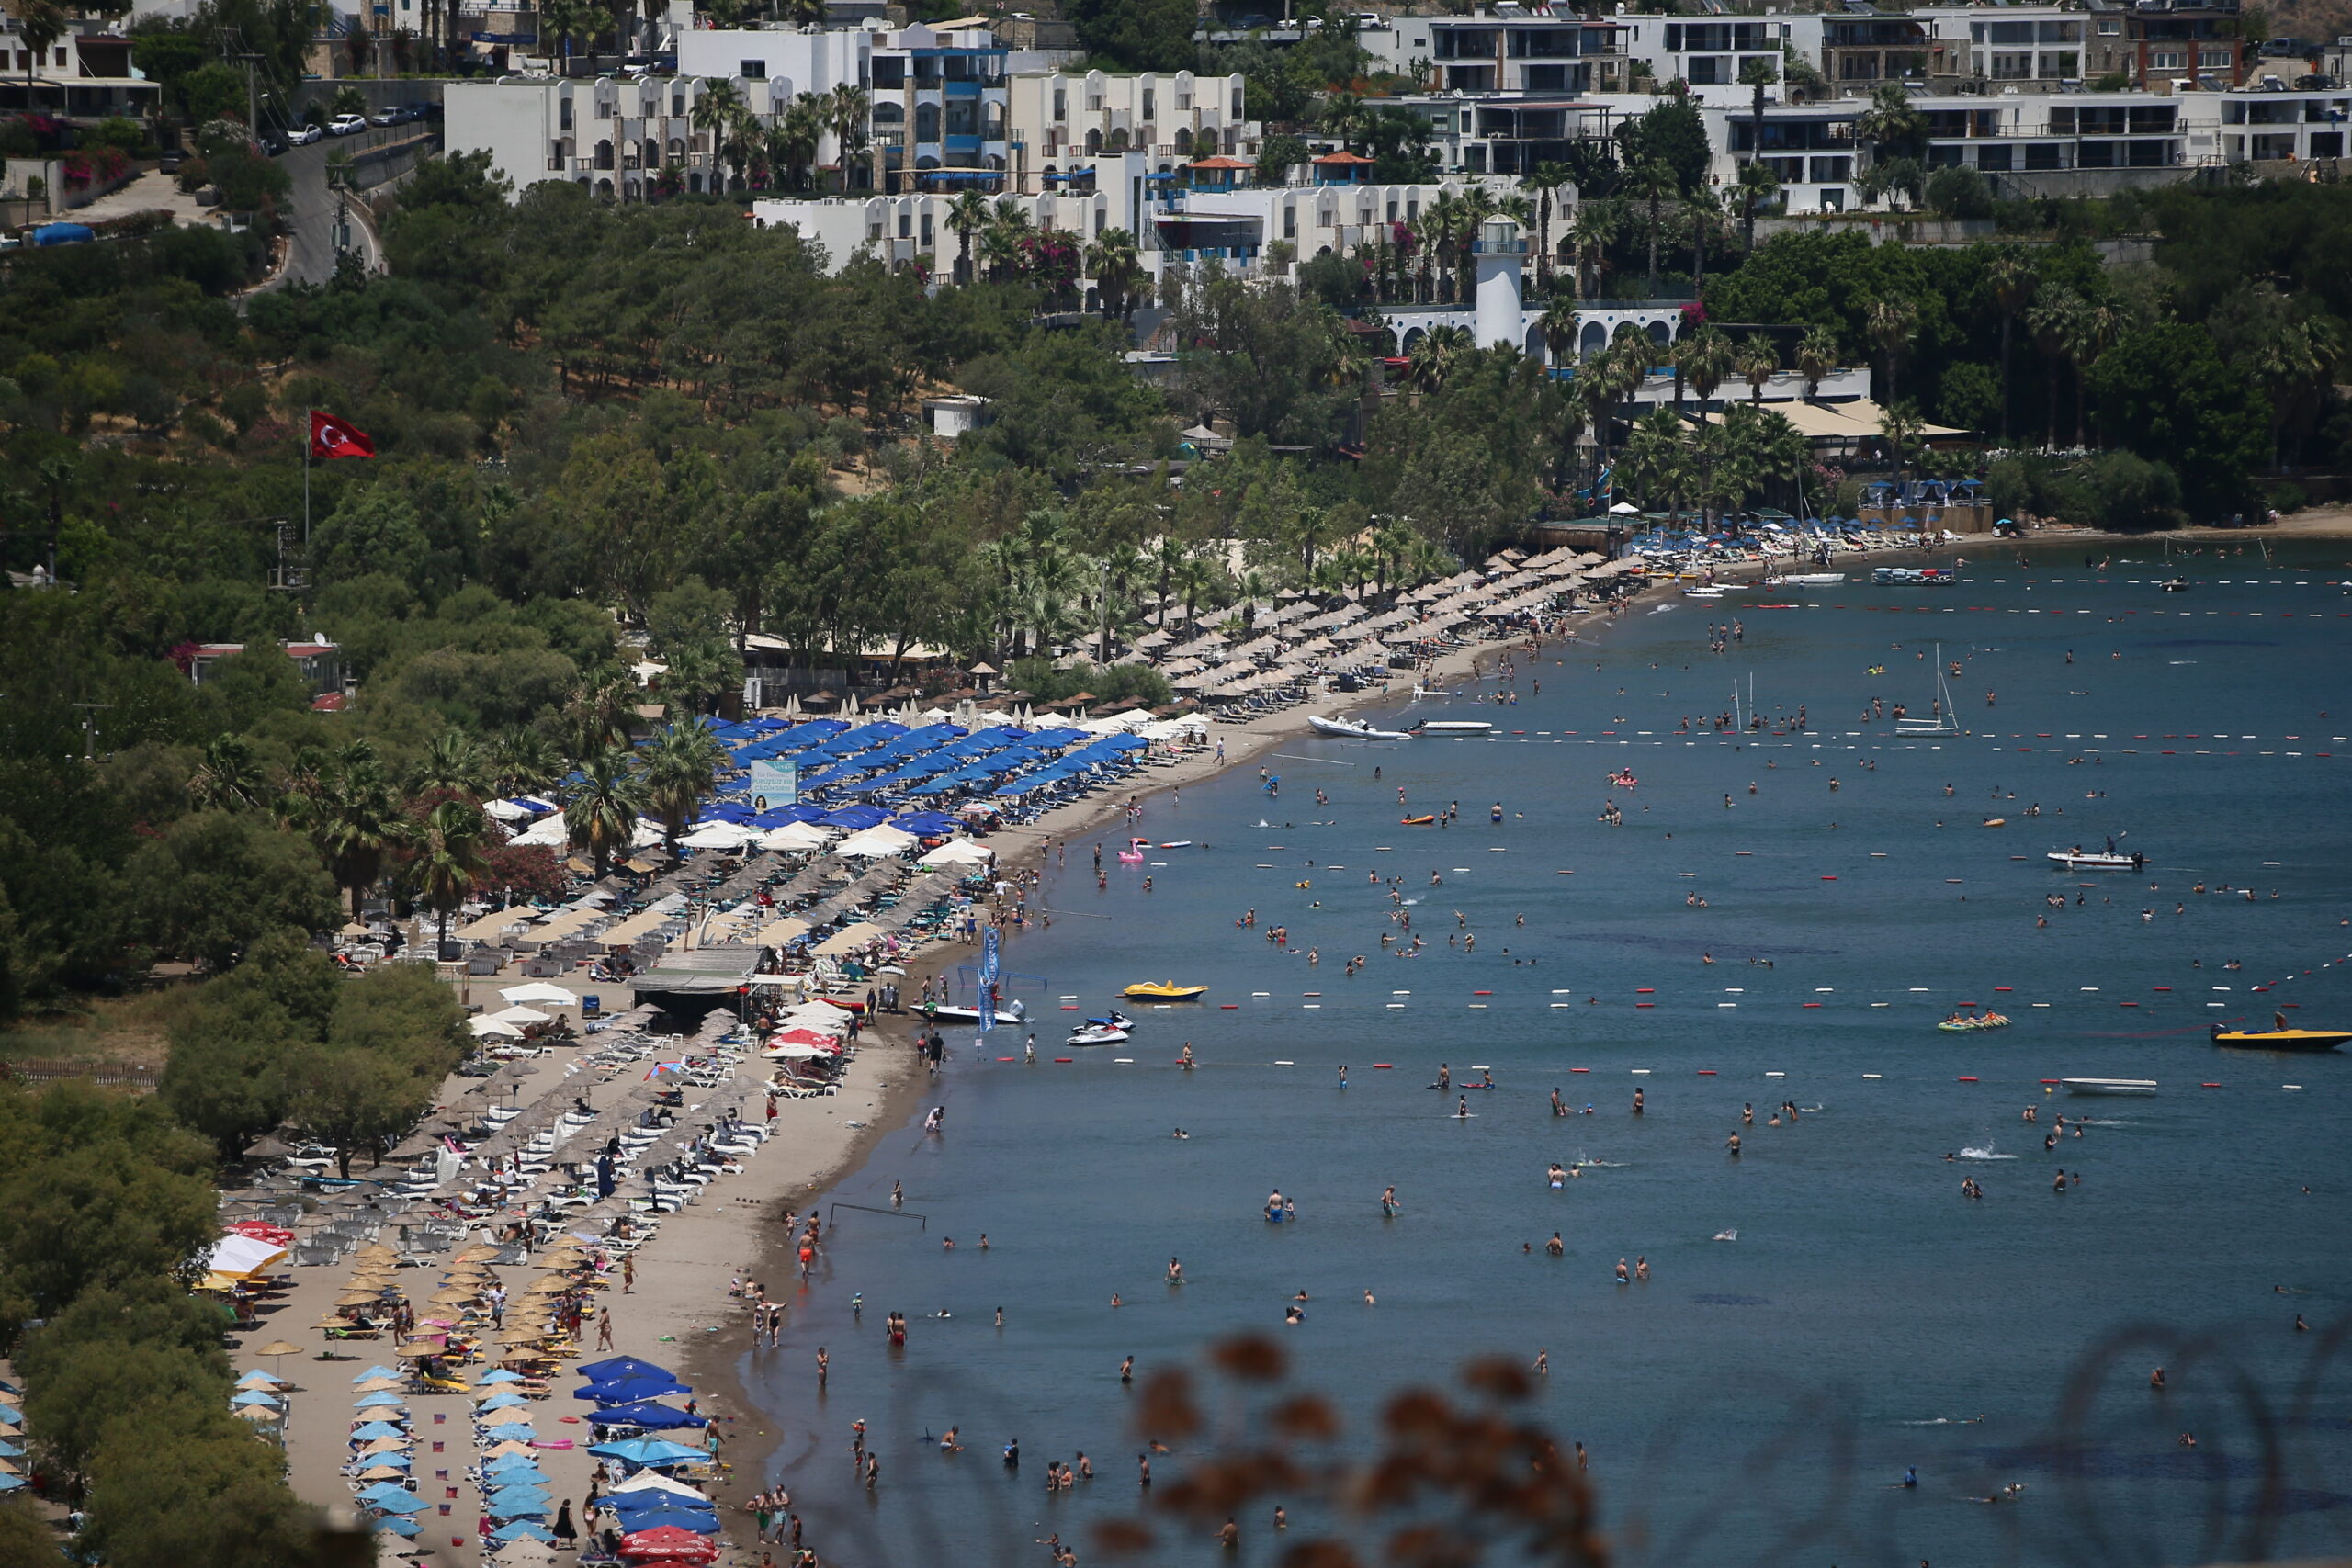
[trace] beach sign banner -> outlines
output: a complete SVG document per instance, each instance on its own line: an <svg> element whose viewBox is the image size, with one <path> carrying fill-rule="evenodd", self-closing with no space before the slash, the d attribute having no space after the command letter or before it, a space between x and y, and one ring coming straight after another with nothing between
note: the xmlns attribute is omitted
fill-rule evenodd
<svg viewBox="0 0 2352 1568"><path fill-rule="evenodd" d="M797 804L797 763L793 761L762 759L749 761L747 785L754 811L761 812Z"/></svg>

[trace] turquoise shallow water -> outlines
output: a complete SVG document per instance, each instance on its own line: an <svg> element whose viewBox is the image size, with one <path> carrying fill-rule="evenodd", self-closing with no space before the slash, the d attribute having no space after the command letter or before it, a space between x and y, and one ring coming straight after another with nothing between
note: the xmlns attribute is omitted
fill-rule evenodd
<svg viewBox="0 0 2352 1568"><path fill-rule="evenodd" d="M2204 1036L2213 1019L2352 1021L2352 842L2343 826L2352 754L2352 572L2333 547L2085 568L2078 554L1971 562L1955 588L1817 588L1792 609L1764 590L1629 616L1519 670L1515 706L1447 709L1526 734L1385 746L1301 737L1281 748L1272 798L1249 768L1148 807L1145 831L1199 843L1119 867L1098 893L1082 840L1045 888L1056 923L1009 946L1046 1059L1016 1066L1021 1032L953 1040L944 1138L900 1128L827 1200L878 1205L903 1180L911 1221L844 1209L782 1349L745 1359L748 1382L787 1435L778 1469L828 1562L1041 1561L1049 1531L1075 1540L1136 1496L1120 1358L1150 1371L1244 1328L1283 1335L1304 1374L1359 1410L1483 1352L1551 1356L1540 1416L1589 1451L1609 1528L1629 1562L2196 1562L2259 1544L2302 1554L2352 1548L2352 1389L2329 1367L2285 1419L2315 1348L2352 1292L2343 1159L2352 1060L2217 1053ZM1209 1005L1144 1011L1131 1049L1057 1050L1068 1022L1147 977L1210 983ZM1871 696L1927 707L1939 643L1967 738L1913 741L1856 716ZM2136 1325L2208 1338L2237 1382L2170 1345L2122 1343L2098 1397L2067 1392L2083 1359ZM2151 858L2138 877L2052 873L2042 852L2116 833ZM1677 728L1723 709L1751 673L1760 711L1811 722L1734 739ZM1411 960L1380 953L1389 900L1371 874L1398 878L1428 950ZM2154 1100L2045 1097L2043 1078L2154 1077ZM1495 1074L1463 1121L1430 1084L1440 1062ZM849 1483L848 1425L864 1417L886 1470L876 1495ZM2014 1026L1962 1037L1932 1027L1959 1002L1996 1005ZM1044 1463L1085 1450L1102 1479L1048 1499ZM2072 1475L2037 1447L2070 1414L2086 1423ZM1461 802L1450 829L1399 827L1398 786L1416 812ZM2267 1512L2251 1502L2268 1450L2289 1492ZM1270 1227L1259 1212L1275 1186L1297 1203L1298 1224ZM1705 628L1737 616L1746 638L1713 656ZM903 1353L882 1342L888 1310L915 1318ZM1593 1162L1560 1192L1544 1179L1552 1160ZM2057 1111L2097 1123L2044 1151ZM945 1460L925 1439L954 1424L970 1450ZM2027 1489L2010 1508L1967 1502L2013 1480ZM1614 1284L1618 1258L1647 1258L1647 1284ZM1304 1288L1307 1322L1284 1331L1282 1308ZM1765 1124L1782 1099L1807 1109L1793 1127ZM1016 1435L1025 1461L1016 1477L994 1457ZM1552 1089L1594 1115L1549 1115Z"/></svg>

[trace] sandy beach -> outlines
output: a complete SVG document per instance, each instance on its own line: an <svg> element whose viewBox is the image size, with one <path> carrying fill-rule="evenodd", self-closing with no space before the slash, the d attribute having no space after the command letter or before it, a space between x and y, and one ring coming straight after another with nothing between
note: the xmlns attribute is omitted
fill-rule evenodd
<svg viewBox="0 0 2352 1568"><path fill-rule="evenodd" d="M638 1252L635 1287L624 1295L616 1273L597 1299L613 1318L613 1351L672 1366L695 1389L701 1412L720 1421L728 1473L711 1489L724 1508L737 1507L771 1481L781 1438L745 1394L737 1370L750 1347L750 1326L729 1286L737 1279L764 1282L773 1300L791 1301L796 1263L781 1220L786 1210L806 1211L837 1178L864 1162L877 1139L918 1115L925 1077L911 1048L922 1021L910 1014L876 1019L834 1096L781 1102L773 1136L739 1175L715 1186L695 1203L666 1217L657 1236ZM1211 725L1206 744L1163 761L1121 788L1066 805L988 838L1007 874L1036 866L1060 844L1091 852L1091 836L1115 825L1128 806L1255 762L1304 732L1308 713L1338 714L1389 700L1418 679L1402 671L1386 686L1327 697L1237 725ZM467 1395L413 1397L420 1495L437 1508L413 1546L387 1536L385 1550L427 1551L435 1562L473 1563L479 1495L465 1474L472 1455ZM324 1506L348 1502L343 1465L353 1375L388 1352L381 1344L337 1347L349 1359L286 1361L285 1372L300 1385L289 1408L288 1457L298 1493ZM343 1290L347 1268L300 1269L252 1343L283 1337L314 1355L325 1346L316 1327ZM593 1472L571 1379L561 1378L550 1398L535 1407L543 1439L572 1438L580 1447L542 1450L553 1496L578 1504ZM1469 680L1525 638L1503 637L1448 650L1418 678L1439 688ZM906 959L905 994L975 958L976 950L957 941L928 943ZM540 1063L538 1096L576 1094L585 1081L574 1066L587 1048L576 1043ZM2303 515L2275 529L2188 536L2199 542L2248 542L2249 534L2330 534L2352 524L2341 511L2331 519ZM746 1513L724 1513L729 1550L722 1561L756 1566L763 1557ZM1589 634L1616 617L1601 611L1574 622L1574 630ZM1939 547L1935 557L1965 556L1990 538ZM1676 592L1667 581L1644 586L1629 604ZM2041 536L2112 547L2117 536ZM471 982L479 992L519 981L505 976ZM1762 574L1761 567L1725 570L1726 581ZM512 1269L505 1282L512 1291L528 1282L529 1271ZM421 1269L409 1293L421 1298L431 1280ZM463 1094L470 1080L450 1079L444 1099ZM1002 933L1010 950L1021 934L1008 926ZM247 1352L238 1365L262 1364Z"/></svg>

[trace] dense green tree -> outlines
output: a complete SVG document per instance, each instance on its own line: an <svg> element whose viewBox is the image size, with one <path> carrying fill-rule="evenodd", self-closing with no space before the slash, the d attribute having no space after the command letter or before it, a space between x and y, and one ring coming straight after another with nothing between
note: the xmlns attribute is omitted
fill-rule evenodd
<svg viewBox="0 0 2352 1568"><path fill-rule="evenodd" d="M192 959L216 970L226 970L258 940L277 931L315 932L331 929L337 919L334 886L310 844L255 816L210 811L182 818L138 851L125 866L125 882L131 902L130 917L142 941L164 957Z"/></svg>
<svg viewBox="0 0 2352 1568"><path fill-rule="evenodd" d="M1072 0L1064 9L1064 15L1075 27L1080 46L1114 70L1170 72L1190 69L1197 58L1192 37L1198 21L1193 0Z"/></svg>
<svg viewBox="0 0 2352 1568"><path fill-rule="evenodd" d="M2182 502L2196 521L2210 522L2253 504L2249 477L2265 459L2267 420L2260 396L2244 375L2223 363L2208 331L2170 322L2128 333L2098 359L2086 378L2090 399L2107 437L2143 457L2169 465L2178 477Z"/></svg>
<svg viewBox="0 0 2352 1568"><path fill-rule="evenodd" d="M1619 125L1616 134L1624 167L1632 170L1652 162L1662 164L1670 175L1675 193L1692 193L1705 186L1708 167L1713 156L1702 117L1696 105L1685 97L1670 97Z"/></svg>
<svg viewBox="0 0 2352 1568"><path fill-rule="evenodd" d="M192 1260L216 1233L216 1199L208 1179L209 1151L199 1140L172 1125L162 1104L122 1100L83 1085L66 1084L35 1098L16 1090L0 1093L0 1126L6 1130L0 1159L0 1296L13 1306L7 1325L61 1310L86 1290L159 1278L187 1278Z"/></svg>

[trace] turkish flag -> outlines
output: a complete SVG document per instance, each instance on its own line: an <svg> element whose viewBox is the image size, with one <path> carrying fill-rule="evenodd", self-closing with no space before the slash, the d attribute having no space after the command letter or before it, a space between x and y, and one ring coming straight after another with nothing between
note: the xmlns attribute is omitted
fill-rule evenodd
<svg viewBox="0 0 2352 1568"><path fill-rule="evenodd" d="M323 459L352 457L370 457L375 455L372 440L354 425L334 415L313 410L311 413L311 452L313 457Z"/></svg>

